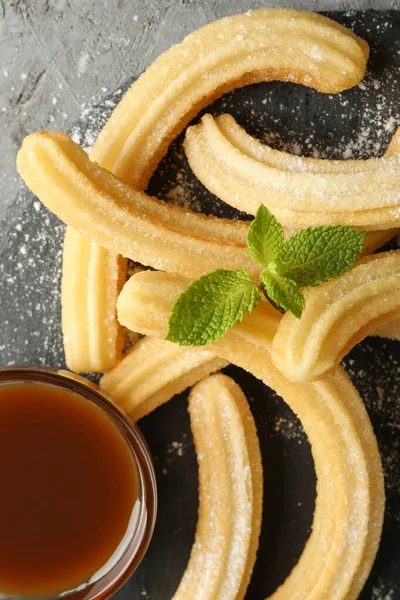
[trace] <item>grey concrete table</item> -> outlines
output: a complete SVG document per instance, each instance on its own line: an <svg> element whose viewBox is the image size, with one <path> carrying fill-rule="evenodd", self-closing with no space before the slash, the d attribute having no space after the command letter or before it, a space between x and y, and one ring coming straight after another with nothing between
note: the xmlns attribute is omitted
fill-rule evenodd
<svg viewBox="0 0 400 600"><path fill-rule="evenodd" d="M21 184L15 172L15 154L26 134L41 129L67 129L85 108L86 104L95 102L117 87L131 75L137 74L165 49L180 40L192 30L216 18L262 6L290 6L315 10L340 10L374 8L400 8L400 0L278 0L274 3L256 0L98 0L94 2L87 0L0 0L0 127L2 146L0 157L0 222Z"/></svg>
<svg viewBox="0 0 400 600"><path fill-rule="evenodd" d="M3 135L0 167L0 224L8 209L12 214L7 224L0 225L0 357L3 364L27 363L63 366L60 324L59 278L63 225L27 193L14 200L19 183L15 176L14 155L26 133L40 129L67 129L87 107L139 72L161 52L194 29L218 17L269 4L263 1L239 0L151 0L96 0L0 0L0 121ZM285 98L284 106L270 100L265 111L265 99L278 97L284 84L258 85L250 92L254 110L250 110L246 89L230 95L227 106L223 98L209 110L226 110L238 118L243 110L251 134L269 131L279 120L284 139L305 143L311 131L304 124L318 123L318 138L329 151L332 138L337 158L353 156L350 141L357 130L356 152L378 153L385 148L394 125L400 122L399 92L400 88L400 16L363 16L362 33L372 34L372 50L369 75L361 86L347 92L349 99L322 97L301 86ZM312 517L315 478L306 436L286 405L258 381L231 365L228 371L241 385L250 399L261 436L265 478L274 494L266 494L259 560L248 595L249 600L266 597L284 578L299 555ZM154 541L141 567L114 599L150 598L160 600L171 597L188 559L197 516L197 469L185 398L182 394L140 422L155 459L160 499L160 511ZM400 597L398 528L399 520L398 417L399 380L398 375L398 345L382 340L368 340L355 348L345 362L352 379L365 401L380 444L387 481L387 506L384 536L374 572L361 597L365 600L395 600ZM320 10L380 8L400 8L400 1L351 1L287 2L293 6ZM103 115L113 102L108 98L97 109L88 111L73 130L82 145L90 146L97 124L89 115ZM161 197L175 185L174 164L167 157L150 192ZM198 184L190 190L192 199L208 201ZM341 20L356 28L358 15L341 14ZM372 118L376 126L370 135L368 126ZM385 52L390 46L390 60Z"/></svg>

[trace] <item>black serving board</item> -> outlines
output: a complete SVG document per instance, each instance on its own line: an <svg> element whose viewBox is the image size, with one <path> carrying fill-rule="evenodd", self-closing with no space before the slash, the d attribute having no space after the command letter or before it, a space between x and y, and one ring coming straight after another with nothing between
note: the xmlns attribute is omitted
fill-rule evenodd
<svg viewBox="0 0 400 600"><path fill-rule="evenodd" d="M400 124L400 12L372 12L332 13L333 18L350 27L370 43L372 51L366 79L360 86L336 96L327 96L293 84L271 83L254 85L226 95L209 109L212 113L230 112L250 132L280 148L310 156L328 158L365 158L383 153L395 127ZM59 290L61 257L64 226L27 191L23 191L16 199L0 229L0 365L31 364L64 367L64 359L61 340ZM264 463L265 485L264 517L258 559L246 599L261 600L268 596L284 579L299 557L310 530L314 505L315 475L308 442L297 419L281 399L253 377L233 365L225 369L242 387L249 399L257 423ZM181 394L139 423L153 452L158 483L160 507L154 537L145 559L131 579L114 597L119 600L138 599L165 600L173 595L187 562L194 535L197 513L197 467L186 404L187 394ZM399 344L370 337L356 347L343 362L365 401L379 442L386 476L387 508L381 548L369 581L360 597L364 600L400 600L400 534L399 395ZM208 193L191 173L182 151L182 135L172 146L149 185L149 191L156 196L220 216L246 218ZM97 106L88 109L71 131L75 140L88 149L131 80Z"/></svg>

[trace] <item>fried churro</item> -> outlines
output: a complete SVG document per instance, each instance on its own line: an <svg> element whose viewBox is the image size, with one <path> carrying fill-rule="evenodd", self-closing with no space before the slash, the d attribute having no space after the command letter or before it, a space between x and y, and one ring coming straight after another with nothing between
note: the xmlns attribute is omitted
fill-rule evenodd
<svg viewBox="0 0 400 600"><path fill-rule="evenodd" d="M194 543L188 565L173 600L190 600L194 598L213 600L220 598L227 600L239 600L244 597L255 561L261 524L263 483L261 458L255 424L246 399L238 385L226 375L218 374L209 377L194 387L189 397L189 409L199 468L199 515Z"/></svg>
<svg viewBox="0 0 400 600"><path fill-rule="evenodd" d="M110 253L79 234L74 229L67 229L64 242L62 290L62 326L66 364L72 371L99 372L113 368L122 358L123 337L116 316L116 300L125 280L126 262L122 257Z"/></svg>
<svg viewBox="0 0 400 600"><path fill-rule="evenodd" d="M113 113L94 146L91 158L126 182L139 189L144 189L151 175L173 139L201 109L226 92L242 86L260 81L280 80L303 84L326 93L337 93L358 84L364 76L369 52L368 44L334 21L315 13L285 9L261 9L212 22L187 36L183 42L167 50L137 79Z"/></svg>
<svg viewBox="0 0 400 600"><path fill-rule="evenodd" d="M352 347L365 337L392 321L400 319L400 251L389 251L361 259L353 268L336 278L304 292L306 303L301 319L297 319L286 312L281 320L273 344L272 356L275 364L289 380L305 382L319 379L336 366Z"/></svg>
<svg viewBox="0 0 400 600"><path fill-rule="evenodd" d="M284 399L299 417L310 439L318 478L317 497L313 529L299 562L284 583L273 596L274 600L303 599L323 600L327 598L352 600L357 598L371 568L379 543L383 514L384 497L381 464L375 438L362 402L347 376L340 368L324 380L311 384L293 384L278 371L271 361L270 351L277 322L273 308L262 302L253 313L231 329L223 338L206 347L220 357L242 367L261 379ZM117 303L120 322L132 330L163 338L167 333L169 315L176 298L187 288L188 280L178 275L146 272L133 276L124 286Z"/></svg>
<svg viewBox="0 0 400 600"><path fill-rule="evenodd" d="M172 398L198 382L212 373L221 369L226 366L228 362L218 358L209 350L194 351L190 348L183 348L169 342L154 338L146 337L139 340L116 367L104 375L100 381L100 386L109 393L116 405L121 408L134 420L138 420Z"/></svg>
<svg viewBox="0 0 400 600"><path fill-rule="evenodd" d="M44 204L75 229L108 250L154 268L196 277L219 268L233 269L241 267L248 268L254 277L261 270L251 259L247 251L246 242L249 223L208 217L163 202L139 192L120 182L108 172L89 160L85 152L64 133L34 133L25 139L17 158L18 171L30 188ZM74 288L79 289L79 282Z"/></svg>
<svg viewBox="0 0 400 600"><path fill-rule="evenodd" d="M228 114L215 119L207 113L198 124L187 129L184 146L190 166L203 185L225 202L244 212L255 214L260 204L265 204L275 215L282 225L299 228L310 226L335 224L352 225L371 230L390 229L400 226L400 156L394 154L381 158L353 161L330 161L312 158L305 159L274 150L262 144L244 132Z"/></svg>
<svg viewBox="0 0 400 600"><path fill-rule="evenodd" d="M160 56L134 84L117 107L95 143L90 157L125 182L143 190L170 143L200 109L227 91L251 83L276 79L301 83L326 93L335 93L356 85L364 75L369 51L367 43L339 24L325 17L312 13L278 9L264 9L216 21L198 30ZM71 328L66 325L64 335L69 340L66 355L76 354L73 368L80 371L91 365L90 354L82 363L80 347L91 345L96 355L91 370L109 367L108 356L102 364L99 358L108 346L107 354L118 354L120 332L116 330L105 338L101 329L91 335L83 325L83 321L93 321L91 305L87 304L73 322L74 312L70 313L69 323L76 332L71 336ZM87 282L84 276L78 283L78 275L72 272L74 264L83 263L77 270L80 274L89 260L95 263L101 253L93 244L87 248L88 255L76 253L85 244L82 240L69 255L69 243L65 244L62 294L64 303L69 304L72 297L70 289L83 289ZM112 254L104 257L104 264L97 262L97 271L103 280L110 276L112 281L124 276L122 264ZM104 322L116 319L112 305L103 305L103 313L97 313ZM86 294L94 297L94 290L86 290ZM97 348L92 344L95 336L99 342ZM111 274L110 268L113 263L115 268Z"/></svg>
<svg viewBox="0 0 400 600"><path fill-rule="evenodd" d="M233 269L246 266L255 276L260 269L252 261L247 251L246 242L248 227L245 223L212 217L188 211L150 197L122 183L106 170L91 162L85 152L64 133L34 133L25 139L17 157L17 169L27 184L43 203L69 225L103 247L148 266L195 277L218 268Z"/></svg>
<svg viewBox="0 0 400 600"><path fill-rule="evenodd" d="M68 368L76 372L101 372L113 368L122 358L123 335L116 317L116 300L121 287L126 279L126 260L91 241L72 228L67 227L64 241L61 292L62 316L62 327L65 358Z"/></svg>

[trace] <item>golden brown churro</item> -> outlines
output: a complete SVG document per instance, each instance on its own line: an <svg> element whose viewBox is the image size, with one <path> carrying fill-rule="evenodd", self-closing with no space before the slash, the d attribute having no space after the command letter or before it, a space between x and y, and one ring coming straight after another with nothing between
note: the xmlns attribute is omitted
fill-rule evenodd
<svg viewBox="0 0 400 600"><path fill-rule="evenodd" d="M261 9L212 22L187 36L184 41L163 53L135 82L115 110L95 144L90 157L126 182L142 190L173 139L202 108L227 91L259 81L279 80L300 83L326 93L337 93L358 84L364 75L369 52L367 43L336 22L315 13L285 9Z"/></svg>
<svg viewBox="0 0 400 600"><path fill-rule="evenodd" d="M194 387L189 398L189 411L199 466L199 514L195 540L188 565L173 600L190 600L197 598L204 600L215 600L220 597L229 600L240 600L244 597L255 561L261 524L263 483L261 457L255 425L246 399L238 385L226 375L218 374L209 377Z"/></svg>
<svg viewBox="0 0 400 600"><path fill-rule="evenodd" d="M62 320L64 347L67 366L73 371L100 372L113 367L121 360L122 354L123 340L115 309L117 297L125 281L126 261L121 257L110 253L79 234L74 229L67 229L64 242L62 290Z"/></svg>
<svg viewBox="0 0 400 600"><path fill-rule="evenodd" d="M273 366L269 353L276 325L273 309L263 302L253 313L233 328L221 339L206 347L224 359L232 362L254 374L281 395L299 417L310 439L318 478L316 508L312 533L301 557L292 573L272 597L276 600L296 600L356 599L370 571L379 542L382 523L384 499L381 465L375 438L362 402L348 378L340 368L324 380L311 384L292 384ZM146 272L135 275L125 285L118 301L118 312L121 323L131 329L149 335L165 338L169 314L176 299L187 287L189 281L179 275Z"/></svg>
<svg viewBox="0 0 400 600"><path fill-rule="evenodd" d="M126 412L136 421L152 411L159 406L212 373L226 366L228 362L218 358L210 350L202 349L198 352L190 348L184 348L168 342L154 338L146 337L138 341L117 366L102 377L100 381L101 387L110 394L116 404Z"/></svg>
<svg viewBox="0 0 400 600"><path fill-rule="evenodd" d="M120 289L126 278L126 260L92 242L67 226L64 242L61 292L63 337L66 365L72 370L78 372L102 372L115 366L122 359L122 332L116 317L116 299Z"/></svg>
<svg viewBox="0 0 400 600"><path fill-rule="evenodd" d="M336 278L304 292L306 303L301 319L297 319L286 313L281 320L273 344L272 357L276 365L289 380L307 382L320 378L336 366L354 345L383 325L400 318L400 251L389 251L361 259L353 268Z"/></svg>
<svg viewBox="0 0 400 600"><path fill-rule="evenodd" d="M251 137L227 114L215 119L210 114L203 116L201 124L188 128L185 139L185 151L192 169L203 185L225 202L247 213L255 214L260 204L265 204L275 215L282 225L299 228L310 226L336 224L359 226L368 229L390 229L400 225L400 157L396 155L366 160L348 161L329 161L320 159L295 157L272 149Z"/></svg>
<svg viewBox="0 0 400 600"><path fill-rule="evenodd" d="M17 169L27 184L43 203L69 225L103 247L111 251L152 267L193 277L199 276L218 268L233 269L241 267L248 268L255 277L261 269L250 259L246 244L249 223L209 217L170 205L137 191L122 183L104 169L91 162L84 151L65 134L56 132L32 134L25 139L17 158ZM376 242L372 240L370 248L375 247Z"/></svg>
<svg viewBox="0 0 400 600"><path fill-rule="evenodd" d="M155 268L197 276L218 268L233 269L246 266L255 276L260 269L253 263L247 251L246 240L248 225L235 221L219 219L188 211L150 197L122 183L107 171L89 160L85 152L64 133L34 133L25 139L17 158L17 168L30 188L48 208L52 210L69 225L103 247L141 263Z"/></svg>
<svg viewBox="0 0 400 600"><path fill-rule="evenodd" d="M302 83L324 92L335 93L356 85L363 78L369 51L368 44L339 24L325 17L312 13L278 9L264 9L216 21L198 30L160 56L134 84L117 107L94 145L90 157L125 182L134 185L138 190L144 188L171 141L200 109L222 94L234 88L258 81L277 79ZM102 368L100 358L107 344L107 355L118 354L119 332L104 338L101 330L89 334L83 323L94 319L89 304L80 309L80 315L70 312L70 319L63 324L64 335L71 340L66 348L67 360L74 353L75 360L71 367L80 370L91 364L91 356L81 363L79 345L91 346L95 354L91 370ZM69 262L96 262L101 254L93 245L87 247L90 256L76 254L83 242L76 245L70 257L68 242L64 249L63 302L69 305L72 295L69 289L83 289L87 282L84 276L80 282L69 267ZM111 276L111 281L119 279L123 271L121 263L114 257L106 255L101 280ZM111 305L103 306L102 320L110 321L116 318ZM109 368L109 356L106 356L103 368ZM95 290L87 290L86 294L95 297ZM97 270L100 274L103 265L97 262ZM93 337L99 339L99 346L94 346ZM114 263L114 273L109 271Z"/></svg>

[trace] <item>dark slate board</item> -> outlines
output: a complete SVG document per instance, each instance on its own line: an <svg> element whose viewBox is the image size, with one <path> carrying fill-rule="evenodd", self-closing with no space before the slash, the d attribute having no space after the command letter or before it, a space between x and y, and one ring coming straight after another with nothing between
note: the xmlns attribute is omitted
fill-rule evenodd
<svg viewBox="0 0 400 600"><path fill-rule="evenodd" d="M260 84L231 93L212 105L212 113L230 112L253 134L281 148L307 155L334 158L365 158L383 153L394 129L400 121L400 12L382 12L337 13L332 16L369 41L372 49L368 75L361 85L338 96L324 96L301 86L277 83ZM0 228L0 300L1 306L0 351L1 365L34 364L64 367L60 328L59 286L63 225L37 202L29 192L23 191L15 201L7 219ZM313 513L315 476L309 446L300 425L288 407L265 386L238 368L231 366L225 370L240 383L248 397L257 422L264 462L265 480L264 519L258 561L246 599L260 600L270 594L289 572L299 556L309 531ZM135 575L115 596L119 600L137 598L163 600L172 596L187 562L195 528L197 508L197 468L186 406L186 394L182 394L140 422L154 456L159 489L160 507L154 538L147 555ZM399 346L393 342L370 338L354 349L344 362L365 401L378 438L386 474L387 506L383 539L375 567L361 596L362 600L394 600L400 598L400 511L399 420L397 413L399 394ZM180 138L173 146L150 183L149 190L154 195L186 204L197 210L237 218L245 218L212 196L193 178L182 151ZM88 109L71 131L75 140L88 149L127 85L118 90L98 106Z"/></svg>

